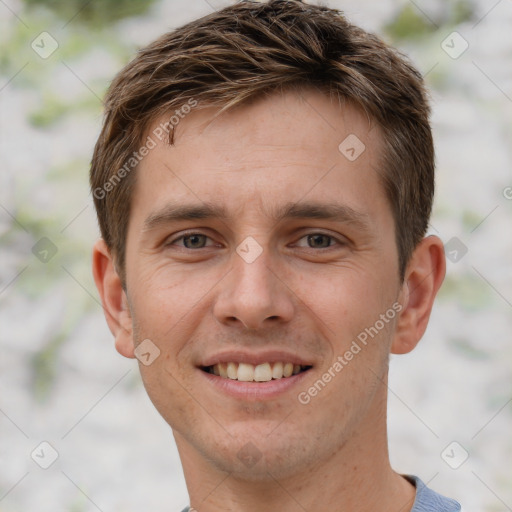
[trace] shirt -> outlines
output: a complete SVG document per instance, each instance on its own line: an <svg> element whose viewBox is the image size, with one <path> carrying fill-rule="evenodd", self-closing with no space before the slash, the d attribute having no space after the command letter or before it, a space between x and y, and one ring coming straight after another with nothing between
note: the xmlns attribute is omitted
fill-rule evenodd
<svg viewBox="0 0 512 512"><path fill-rule="evenodd" d="M416 487L416 497L411 512L460 512L461 508L459 503L452 499L444 497L427 487L418 477L410 475L402 475ZM186 507L182 512L190 512L190 507Z"/></svg>
<svg viewBox="0 0 512 512"><path fill-rule="evenodd" d="M411 512L460 512L461 508L460 504L454 500L443 496L428 488L418 477L410 475L404 475L416 488L416 497Z"/></svg>

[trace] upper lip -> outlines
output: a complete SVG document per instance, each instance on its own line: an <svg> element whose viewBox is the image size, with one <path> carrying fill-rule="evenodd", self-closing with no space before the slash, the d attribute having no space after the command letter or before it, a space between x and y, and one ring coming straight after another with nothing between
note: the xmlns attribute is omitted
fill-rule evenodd
<svg viewBox="0 0 512 512"><path fill-rule="evenodd" d="M296 354L287 351L279 350L266 350L255 353L239 350L229 350L231 351L220 352L207 357L198 365L201 367L207 367L222 363L227 363L231 362L251 364L255 366L260 364L281 362L286 363L292 363L295 365L308 366L312 365L311 361L307 360Z"/></svg>

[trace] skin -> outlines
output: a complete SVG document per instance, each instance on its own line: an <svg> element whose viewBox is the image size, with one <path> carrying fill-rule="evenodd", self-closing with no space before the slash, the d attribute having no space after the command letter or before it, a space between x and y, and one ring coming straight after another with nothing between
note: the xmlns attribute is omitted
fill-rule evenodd
<svg viewBox="0 0 512 512"><path fill-rule="evenodd" d="M94 276L119 353L133 358L136 345L149 338L161 352L149 367L139 363L144 385L155 406L173 430L183 466L192 506L201 512L226 510L253 511L411 510L415 488L390 467L387 448L386 415L388 353L406 353L413 349L424 333L436 293L445 275L443 244L436 236L426 237L417 247L400 282L393 216L379 178L381 135L363 114L349 104L339 105L317 91L278 93L214 117L215 108L193 110L177 127L175 146L160 143L141 161L133 194L126 249L126 292L122 287L112 256L102 239L96 243L93 253ZM297 353L313 366L299 385L272 399L256 400L229 397L207 382L198 367L205 356L238 347L256 352L270 347ZM311 387L348 349L359 333L371 326L398 301L403 308L306 406L298 401L297 394ZM357 212L357 221L304 218L273 219L269 214L290 203L340 204ZM170 204L212 204L224 207L228 217L156 222L149 229L144 222ZM355 161L349 161L337 147L350 134L356 134L367 148ZM256 260L248 264L235 250L248 235L255 239L263 251ZM260 457L251 467L236 455L249 445ZM205 237L179 238L192 232Z"/></svg>

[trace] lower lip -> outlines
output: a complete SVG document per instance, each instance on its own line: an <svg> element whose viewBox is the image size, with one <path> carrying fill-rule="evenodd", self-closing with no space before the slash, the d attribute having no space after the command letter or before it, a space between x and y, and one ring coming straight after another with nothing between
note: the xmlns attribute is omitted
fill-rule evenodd
<svg viewBox="0 0 512 512"><path fill-rule="evenodd" d="M295 386L302 382L310 370L307 370L291 376L264 382L245 382L217 376L199 369L198 371L214 386L222 392L235 398L256 401L275 398L285 393Z"/></svg>

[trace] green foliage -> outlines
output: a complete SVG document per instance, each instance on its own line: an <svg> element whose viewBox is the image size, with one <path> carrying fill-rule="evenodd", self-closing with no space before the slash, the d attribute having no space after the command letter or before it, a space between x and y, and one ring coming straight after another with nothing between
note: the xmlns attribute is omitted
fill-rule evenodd
<svg viewBox="0 0 512 512"><path fill-rule="evenodd" d="M452 18L451 22L454 24L462 23L470 20L474 18L475 13L473 4L466 0L459 0L454 3L452 10Z"/></svg>
<svg viewBox="0 0 512 512"><path fill-rule="evenodd" d="M59 374L59 353L62 348L73 336L74 331L87 313L98 310L101 306L97 303L76 283L69 277L66 284L66 291L69 301L64 310L60 321L55 326L46 344L36 353L32 357L30 362L32 370L31 375L32 379L31 388L37 402L43 402L50 398ZM48 291L45 298L51 300L53 292L61 286L59 282L55 288L46 287ZM77 274L77 278L82 282L87 283L82 272ZM77 269L72 270L76 273Z"/></svg>
<svg viewBox="0 0 512 512"><path fill-rule="evenodd" d="M60 101L58 97L51 95L44 98L39 108L31 113L29 117L29 120L32 125L38 128L48 127L61 119L67 112L69 107L64 103Z"/></svg>
<svg viewBox="0 0 512 512"><path fill-rule="evenodd" d="M471 210L463 210L461 221L462 219L463 226L466 231L470 232L474 229L481 223L483 219L482 215L475 212Z"/></svg>
<svg viewBox="0 0 512 512"><path fill-rule="evenodd" d="M439 293L440 300L448 300L452 302L458 302L462 307L468 311L475 311L488 309L493 303L492 290L480 277L475 274L466 274L455 276L447 274Z"/></svg>
<svg viewBox="0 0 512 512"><path fill-rule="evenodd" d="M398 13L394 20L387 24L384 29L394 40L413 40L420 39L434 32L441 26L453 26L470 20L474 18L474 8L472 3L467 0L457 0L448 2L443 5L443 13L439 15L436 19L432 19L413 4L407 3Z"/></svg>
<svg viewBox="0 0 512 512"><path fill-rule="evenodd" d="M43 7L49 9L63 20L77 22L95 26L103 26L124 18L145 14L155 2L155 0L109 0L93 1L87 2L83 0L25 0L25 4L30 7Z"/></svg>
<svg viewBox="0 0 512 512"><path fill-rule="evenodd" d="M34 355L31 362L32 370L32 384L35 397L37 401L45 401L49 396L55 380L57 372L56 363L57 365L57 353L62 344L66 341L67 333L61 332L48 343L46 347Z"/></svg>
<svg viewBox="0 0 512 512"><path fill-rule="evenodd" d="M448 343L460 354L464 356L469 359L481 361L482 360L489 360L489 354L483 351L470 342L471 340L464 338L455 338L448 340Z"/></svg>
<svg viewBox="0 0 512 512"><path fill-rule="evenodd" d="M410 4L407 4L398 14L395 19L384 27L384 29L393 39L417 39L425 36L435 31L435 27L423 14Z"/></svg>
<svg viewBox="0 0 512 512"><path fill-rule="evenodd" d="M41 102L37 109L31 112L28 118L29 122L36 128L46 128L50 127L61 120L65 118L70 114L75 116L82 111L85 113L91 113L97 111L100 116L102 105L92 94L84 93L80 100L72 102L62 102L59 97L51 93L45 93Z"/></svg>

